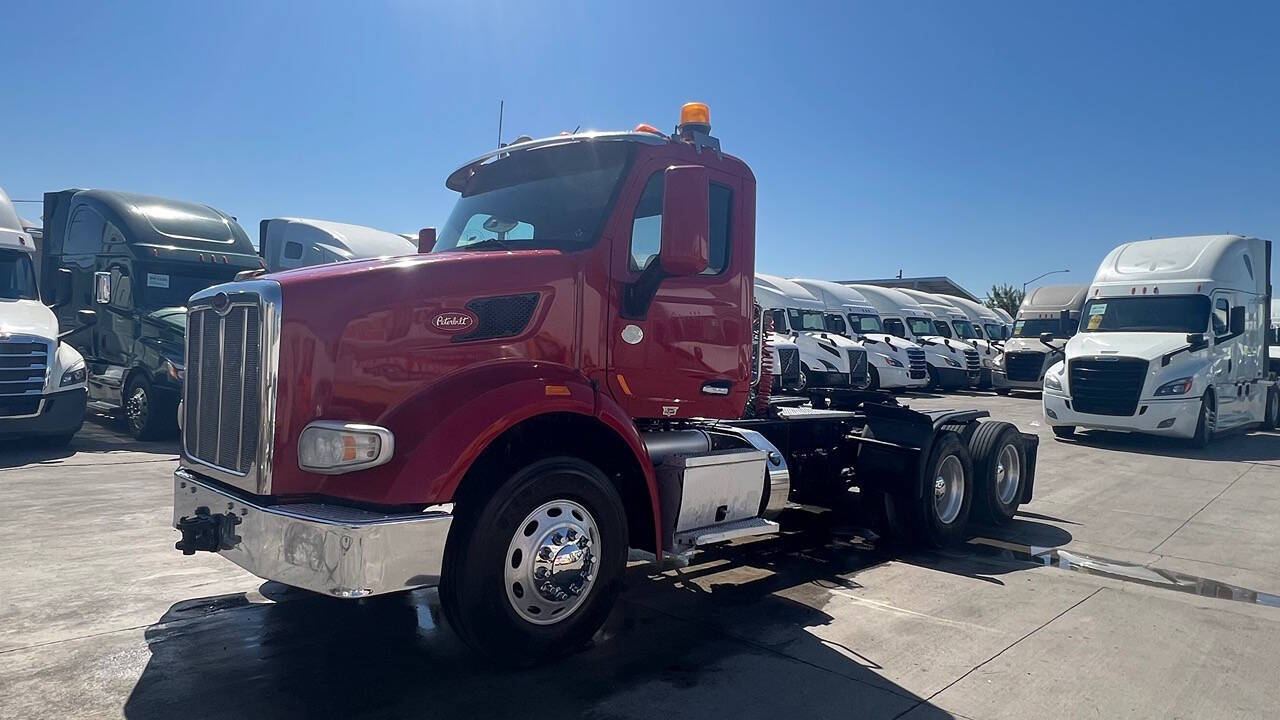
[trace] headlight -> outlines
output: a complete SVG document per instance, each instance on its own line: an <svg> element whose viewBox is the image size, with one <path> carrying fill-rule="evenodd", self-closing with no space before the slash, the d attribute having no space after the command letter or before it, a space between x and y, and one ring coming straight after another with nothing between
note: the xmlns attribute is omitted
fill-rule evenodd
<svg viewBox="0 0 1280 720"><path fill-rule="evenodd" d="M175 362L166 358L164 362L167 375L175 381L181 383L185 377L185 367L181 364Z"/></svg>
<svg viewBox="0 0 1280 720"><path fill-rule="evenodd" d="M948 357L944 357L944 359L950 366L958 368L962 366L960 362L952 358Z"/></svg>
<svg viewBox="0 0 1280 720"><path fill-rule="evenodd" d="M1159 396L1184 395L1190 391L1193 385L1193 377L1184 377L1166 383L1157 388L1154 395Z"/></svg>
<svg viewBox="0 0 1280 720"><path fill-rule="evenodd" d="M298 446L299 465L302 469L324 474L339 474L383 464L390 459L393 451L393 437L390 431L377 426L342 422L318 421L310 424L302 431Z"/></svg>
<svg viewBox="0 0 1280 720"><path fill-rule="evenodd" d="M887 355L882 355L886 360L888 364L892 367L903 367L903 363L895 358Z"/></svg>
<svg viewBox="0 0 1280 720"><path fill-rule="evenodd" d="M1003 368L1005 360L1003 352L1002 354L997 355L993 361L993 365L998 368Z"/></svg>
<svg viewBox="0 0 1280 720"><path fill-rule="evenodd" d="M1060 376L1051 372L1045 375L1044 385L1045 389L1061 391L1062 387L1060 379Z"/></svg>
<svg viewBox="0 0 1280 720"><path fill-rule="evenodd" d="M86 381L87 373L85 364L81 363L65 371L60 380L60 387L79 384Z"/></svg>

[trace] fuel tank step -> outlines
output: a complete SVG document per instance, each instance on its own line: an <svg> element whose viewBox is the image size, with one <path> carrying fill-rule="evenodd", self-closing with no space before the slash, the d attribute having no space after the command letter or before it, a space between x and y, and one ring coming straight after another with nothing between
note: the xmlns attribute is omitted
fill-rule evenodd
<svg viewBox="0 0 1280 720"><path fill-rule="evenodd" d="M676 546L690 548L718 543L746 537L775 534L779 531L779 524L763 518L755 517L678 533L674 537Z"/></svg>

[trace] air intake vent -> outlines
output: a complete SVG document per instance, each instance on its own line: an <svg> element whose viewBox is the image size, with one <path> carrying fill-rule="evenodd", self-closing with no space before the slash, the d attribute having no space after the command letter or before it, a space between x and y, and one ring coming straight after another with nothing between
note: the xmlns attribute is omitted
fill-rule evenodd
<svg viewBox="0 0 1280 720"><path fill-rule="evenodd" d="M913 379L922 379L927 377L927 362L925 353L922 349L916 348L908 348L906 352L909 362L909 376Z"/></svg>
<svg viewBox="0 0 1280 720"><path fill-rule="evenodd" d="M976 371L980 370L980 357L978 352L972 349L968 349L964 351L966 363L966 369L969 371Z"/></svg>
<svg viewBox="0 0 1280 720"><path fill-rule="evenodd" d="M1132 416L1136 410L1148 367L1148 362L1142 359L1117 357L1104 359L1082 358L1069 362L1069 386L1073 408L1079 413L1116 416Z"/></svg>
<svg viewBox="0 0 1280 720"><path fill-rule="evenodd" d="M478 319L477 325L472 331L454 336L451 342L458 342L511 337L518 335L526 328L537 306L539 293L522 294L476 299L468 302L466 306Z"/></svg>
<svg viewBox="0 0 1280 720"><path fill-rule="evenodd" d="M39 409L40 396L45 383L51 353L49 342L41 340L29 340L22 337L14 336L0 343L0 399L5 401L0 407L0 417L15 417L36 414Z"/></svg>
<svg viewBox="0 0 1280 720"><path fill-rule="evenodd" d="M1024 352L1006 352L1004 356L1005 360L1006 375L1009 380L1017 382L1035 382L1041 380L1041 371L1045 357L1044 353L1029 351Z"/></svg>

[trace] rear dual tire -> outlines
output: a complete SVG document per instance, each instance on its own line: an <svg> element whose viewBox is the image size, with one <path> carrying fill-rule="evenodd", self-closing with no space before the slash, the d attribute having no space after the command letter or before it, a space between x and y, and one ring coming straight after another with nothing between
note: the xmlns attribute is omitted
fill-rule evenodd
<svg viewBox="0 0 1280 720"><path fill-rule="evenodd" d="M996 525L1005 525L1013 519L1022 500L1028 468L1025 445L1016 427L1009 423L989 421L980 423L970 438L969 449L974 462L975 490L975 505L978 516Z"/></svg>

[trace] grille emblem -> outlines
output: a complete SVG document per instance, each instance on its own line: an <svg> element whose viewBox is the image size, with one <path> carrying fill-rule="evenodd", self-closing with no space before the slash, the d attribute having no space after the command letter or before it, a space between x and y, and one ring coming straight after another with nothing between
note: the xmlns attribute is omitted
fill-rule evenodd
<svg viewBox="0 0 1280 720"><path fill-rule="evenodd" d="M228 296L225 292L219 292L212 298L212 308L220 315L226 315L230 309L230 300Z"/></svg>

